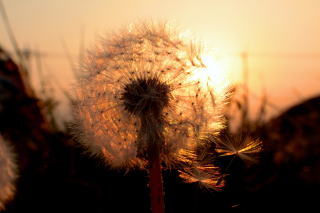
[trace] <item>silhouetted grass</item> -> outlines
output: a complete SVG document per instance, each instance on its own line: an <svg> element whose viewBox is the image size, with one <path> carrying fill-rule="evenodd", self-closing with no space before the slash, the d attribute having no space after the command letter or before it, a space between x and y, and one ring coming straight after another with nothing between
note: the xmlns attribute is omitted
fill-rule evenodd
<svg viewBox="0 0 320 213"><path fill-rule="evenodd" d="M6 212L142 212L150 212L147 182L147 174L142 171L134 170L127 173L111 169L84 154L84 151L72 137L68 128L58 129L51 120L57 119L53 116L57 101L51 97L43 98L53 102L48 104L39 104L46 102L25 92L18 70L8 72L6 63L14 63L10 60L1 60L0 78L7 81L0 81L0 119L0 132L12 145L18 155L19 178L17 184L17 193L13 201L8 204ZM277 211L281 209L287 211L301 209L306 212L311 209L315 211L319 210L316 194L319 190L320 176L319 143L320 103L319 98L313 98L288 110L277 117L270 120L265 120L266 99L262 100L260 113L252 119L242 116L245 120L239 121L240 125L231 132L231 128L222 133L221 137L234 138L259 138L263 144L263 151L255 157L259 161L252 163L241 159L240 155L226 155L213 159L223 172L225 180L225 186L223 190L217 191L201 187L196 183L188 184L182 183L176 170L165 170L164 175L164 181L166 212L216 212L220 211L249 212ZM235 106L236 112L240 114L249 108L239 99L232 99L230 105ZM231 122L232 118L230 114L228 118ZM212 147L213 152L218 147Z"/></svg>

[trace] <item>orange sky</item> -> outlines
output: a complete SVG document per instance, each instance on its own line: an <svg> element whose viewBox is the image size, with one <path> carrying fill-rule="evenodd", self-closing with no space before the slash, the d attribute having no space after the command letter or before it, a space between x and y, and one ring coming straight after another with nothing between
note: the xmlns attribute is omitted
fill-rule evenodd
<svg viewBox="0 0 320 213"><path fill-rule="evenodd" d="M270 100L282 108L320 92L320 65L320 0L314 0L157 0L33 0L2 0L5 6L20 47L27 47L54 54L42 60L47 75L53 75L65 89L72 83L72 74L65 56L61 40L65 41L76 63L82 29L84 33L84 47L90 47L94 42L95 38L105 32L141 19L167 20L175 22L179 26L203 42L207 47L215 50L223 60L227 60L233 76L239 76L241 72L241 61L237 54L243 51L248 51L249 55L250 87L252 91L259 96L262 88L266 88ZM0 34L0 44L8 49L12 49L1 21ZM36 72L35 64L33 59L31 71ZM252 102L258 102L258 98L252 98ZM37 80L34 76L33 81L37 85Z"/></svg>

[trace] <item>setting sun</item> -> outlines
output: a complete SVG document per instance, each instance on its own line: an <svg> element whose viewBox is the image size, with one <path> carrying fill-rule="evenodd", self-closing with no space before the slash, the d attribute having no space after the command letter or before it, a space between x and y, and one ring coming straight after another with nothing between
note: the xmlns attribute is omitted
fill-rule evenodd
<svg viewBox="0 0 320 213"><path fill-rule="evenodd" d="M213 55L209 54L206 55L202 57L202 61L204 65L204 67L196 70L194 74L194 79L200 80L201 83L203 87L209 86L209 87L214 89L215 93L220 93L224 91L230 84L228 63L225 61L221 59L221 60Z"/></svg>

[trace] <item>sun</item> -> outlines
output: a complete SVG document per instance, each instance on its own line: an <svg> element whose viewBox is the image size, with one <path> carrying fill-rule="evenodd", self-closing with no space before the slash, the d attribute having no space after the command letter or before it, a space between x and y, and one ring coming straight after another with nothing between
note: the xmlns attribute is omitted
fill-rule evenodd
<svg viewBox="0 0 320 213"><path fill-rule="evenodd" d="M194 71L194 78L200 81L202 86L205 87L210 86L208 87L212 89L217 93L221 93L226 90L227 87L230 86L230 81L228 76L229 74L228 63L225 63L227 62L223 60L219 60L219 58L209 54L202 56L202 61L204 65L205 66Z"/></svg>

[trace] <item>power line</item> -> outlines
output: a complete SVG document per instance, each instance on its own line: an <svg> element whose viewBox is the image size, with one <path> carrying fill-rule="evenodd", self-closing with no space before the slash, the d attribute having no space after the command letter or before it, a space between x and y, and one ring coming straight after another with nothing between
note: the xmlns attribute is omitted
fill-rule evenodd
<svg viewBox="0 0 320 213"><path fill-rule="evenodd" d="M278 59L276 58L282 59L280 58L287 59L320 59L320 53L293 53L295 52L279 53L266 52L260 51L262 52L246 52L247 57L262 58L267 58ZM31 55L52 58L67 58L66 53L55 52L47 51L39 51L27 48L20 51L23 55ZM238 57L241 59L243 56L243 52L240 53L236 52L221 52L221 55L218 54L219 57L228 56L233 56ZM79 57L79 54L69 52L68 55L75 58ZM83 55L80 57L83 58Z"/></svg>
<svg viewBox="0 0 320 213"><path fill-rule="evenodd" d="M248 54L251 55L249 56L264 58L282 58L299 59L320 59L320 53L279 53L261 52L253 52Z"/></svg>

